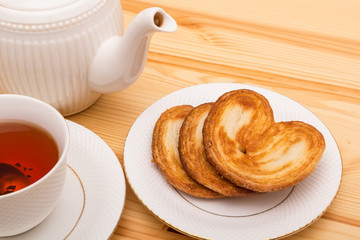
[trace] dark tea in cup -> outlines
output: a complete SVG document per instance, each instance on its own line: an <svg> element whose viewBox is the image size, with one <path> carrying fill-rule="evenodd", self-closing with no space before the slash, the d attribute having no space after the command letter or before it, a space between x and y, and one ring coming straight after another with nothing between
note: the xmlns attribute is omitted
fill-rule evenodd
<svg viewBox="0 0 360 240"><path fill-rule="evenodd" d="M49 172L56 164L59 158L59 151L56 143L53 137L44 129L34 124L22 121L4 120L0 122L0 195L11 193L19 190L37 181Z"/></svg>
<svg viewBox="0 0 360 240"><path fill-rule="evenodd" d="M66 120L54 107L38 99L22 95L8 94L0 94L0 215L0 238L17 235L25 232L33 228L45 220L53 210L61 197L63 187L65 183L67 169L67 156L69 147L70 139L68 126Z"/></svg>

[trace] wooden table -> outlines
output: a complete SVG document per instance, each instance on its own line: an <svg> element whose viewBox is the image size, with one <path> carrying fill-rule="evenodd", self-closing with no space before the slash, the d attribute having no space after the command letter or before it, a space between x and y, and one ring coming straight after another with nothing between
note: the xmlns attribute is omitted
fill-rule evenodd
<svg viewBox="0 0 360 240"><path fill-rule="evenodd" d="M303 231L289 237L288 239L360 239L360 13L360 2L356 0L303 0L299 1L279 0L183 0L179 1L167 0L122 0L126 29L133 17L144 8L155 6L161 7L174 17L178 24L178 30L172 34L163 33L155 34L151 43L147 62L143 73L135 83L124 91L103 95L93 106L82 112L67 118L88 128L100 136L115 152L121 163L123 158L123 148L127 134L133 122L144 110L161 97L180 89L198 84L220 82L246 83L272 90L289 97L306 106L326 124L335 138L340 149L343 162L343 177L340 189L333 203L321 218ZM169 228L152 215L140 202L127 184L125 207L118 225L110 239L137 239L141 240L162 239L192 239Z"/></svg>

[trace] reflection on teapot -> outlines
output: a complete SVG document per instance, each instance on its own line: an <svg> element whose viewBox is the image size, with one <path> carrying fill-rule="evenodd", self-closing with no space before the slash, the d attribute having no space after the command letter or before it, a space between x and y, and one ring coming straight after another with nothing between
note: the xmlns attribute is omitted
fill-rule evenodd
<svg viewBox="0 0 360 240"><path fill-rule="evenodd" d="M152 33L157 32L174 32L177 27L176 22L162 8L148 8L139 13L133 20L123 36L123 19L121 6L119 0L66 0L58 1L36 0L0 0L0 92L26 95L38 98L52 105L60 111L64 116L76 113L90 106L104 93L119 91L134 82L143 70Z"/></svg>

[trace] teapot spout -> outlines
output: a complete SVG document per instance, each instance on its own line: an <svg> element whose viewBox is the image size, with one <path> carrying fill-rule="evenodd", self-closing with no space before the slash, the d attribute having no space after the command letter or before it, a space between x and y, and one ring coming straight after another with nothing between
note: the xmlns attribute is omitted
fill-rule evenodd
<svg viewBox="0 0 360 240"><path fill-rule="evenodd" d="M94 58L91 66L89 70L89 86L95 91L102 93L106 93L118 91L127 87L137 79L143 70L147 57L148 49L152 34L155 32L172 32L176 31L177 27L175 20L164 11L161 8L153 7L144 10L137 15L130 24L123 37L118 36L112 37L101 44Z"/></svg>

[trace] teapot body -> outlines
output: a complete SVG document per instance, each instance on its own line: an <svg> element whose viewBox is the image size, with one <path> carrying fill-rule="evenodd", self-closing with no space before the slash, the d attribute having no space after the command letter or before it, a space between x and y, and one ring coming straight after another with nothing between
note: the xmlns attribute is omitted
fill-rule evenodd
<svg viewBox="0 0 360 240"><path fill-rule="evenodd" d="M88 1L86 5L84 0L73 0L74 3L70 4L67 12L65 6L61 10L67 14L58 13L54 10L43 10L38 12L37 18L27 16L15 15L22 10L0 9L0 93L12 93L35 97L48 103L60 111L64 116L76 113L90 106L100 97L100 93L91 89L88 82L88 69L98 48L102 42L111 37L123 34L123 19L121 6L119 0L104 0ZM41 14L45 12L50 13L54 11L53 15L41 18ZM75 7L76 4L91 7L87 9ZM82 9L82 12L75 9Z"/></svg>

